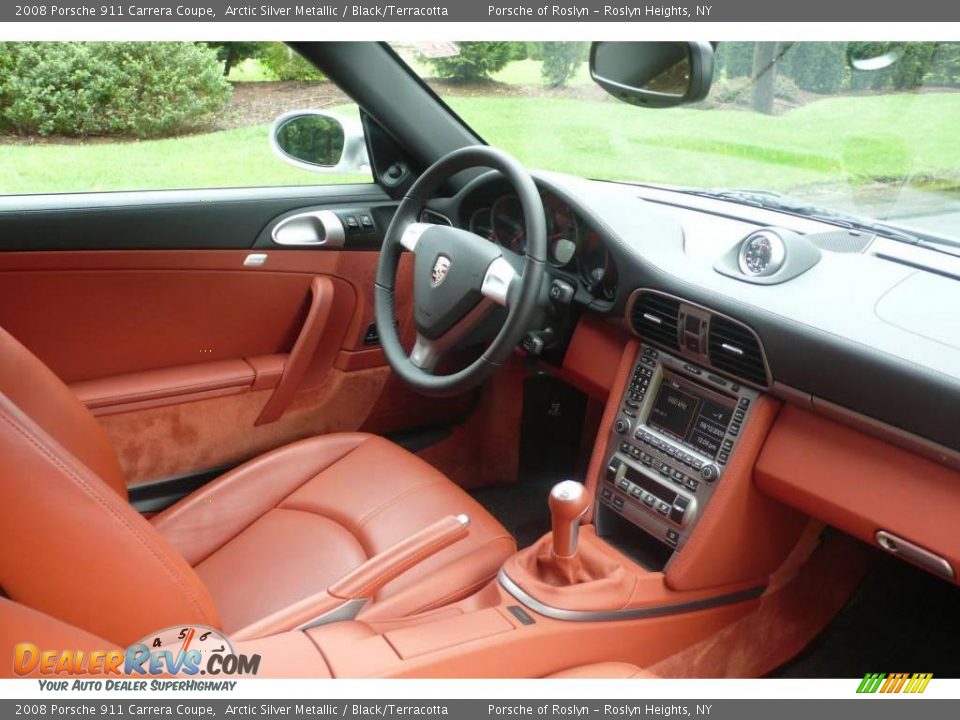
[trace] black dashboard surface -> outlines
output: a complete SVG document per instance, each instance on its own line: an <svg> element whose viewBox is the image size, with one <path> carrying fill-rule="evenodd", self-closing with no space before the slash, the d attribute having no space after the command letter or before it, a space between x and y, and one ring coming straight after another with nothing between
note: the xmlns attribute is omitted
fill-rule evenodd
<svg viewBox="0 0 960 720"><path fill-rule="evenodd" d="M944 327L941 334L926 324L922 333L887 320L877 312L878 303L902 282L917 283L960 298L960 279L948 279L905 262L894 262L869 248L858 252L824 252L821 261L798 277L777 285L754 285L717 272L716 261L752 231L764 226L784 227L804 235L838 230L834 225L726 202L705 206L685 194L589 180L554 173L536 172L534 177L549 206L576 217L577 226L595 235L607 254L605 266L614 268L616 286L599 291L578 272L570 272L581 280L576 302L632 330L625 319L629 297L638 289L656 290L708 308L749 326L761 340L771 375L770 390L790 401L838 407L925 440L949 451L960 452L960 346L952 341L957 328ZM502 179L494 172L476 178L452 198L435 200L430 206L467 227L476 211L492 207L503 194ZM931 293L912 289L910 297L931 298Z"/></svg>

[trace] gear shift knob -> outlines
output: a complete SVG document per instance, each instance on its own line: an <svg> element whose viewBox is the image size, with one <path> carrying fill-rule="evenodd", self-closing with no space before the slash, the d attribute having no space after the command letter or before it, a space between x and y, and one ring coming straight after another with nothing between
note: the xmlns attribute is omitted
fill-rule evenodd
<svg viewBox="0 0 960 720"><path fill-rule="evenodd" d="M548 503L551 514L552 526L553 550L554 556L568 558L576 555L580 519L586 512L589 507L590 499L589 493L583 484L572 480L567 480L556 484L551 490Z"/></svg>

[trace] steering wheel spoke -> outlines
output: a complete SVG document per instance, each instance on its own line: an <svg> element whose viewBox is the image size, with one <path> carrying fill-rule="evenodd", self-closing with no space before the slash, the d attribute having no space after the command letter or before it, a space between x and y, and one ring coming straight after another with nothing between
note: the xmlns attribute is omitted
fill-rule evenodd
<svg viewBox="0 0 960 720"><path fill-rule="evenodd" d="M400 243L405 249L415 253L417 245L421 236L427 230L434 226L427 223L415 222L407 226L401 236Z"/></svg>
<svg viewBox="0 0 960 720"><path fill-rule="evenodd" d="M520 276L512 265L502 254L492 262L487 269L481 284L481 293L484 297L501 306L509 307L512 288L516 282L520 280Z"/></svg>

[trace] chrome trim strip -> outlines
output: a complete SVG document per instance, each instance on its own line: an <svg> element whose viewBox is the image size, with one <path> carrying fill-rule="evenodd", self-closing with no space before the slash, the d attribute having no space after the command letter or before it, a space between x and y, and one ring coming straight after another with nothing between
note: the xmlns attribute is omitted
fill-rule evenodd
<svg viewBox="0 0 960 720"><path fill-rule="evenodd" d="M944 558L914 543L894 534L884 530L876 531L875 538L878 545L888 553L896 557L901 558L926 569L948 580L954 581L955 575L952 565Z"/></svg>
<svg viewBox="0 0 960 720"><path fill-rule="evenodd" d="M709 355L701 356L687 351L680 343L680 347L669 347L637 331L631 320L634 306L642 293L652 293L665 297L714 316L720 317L738 325L750 333L755 339L760 350L764 368L768 383L773 383L773 376L762 340L750 326L741 321L726 314L675 295L651 288L641 287L634 290L630 295L626 303L623 320L631 333L658 348L667 352L692 361L710 369L718 375L735 379L737 383L765 391L769 390L770 385L761 385L726 371L716 368L709 360ZM678 335L678 344L680 339Z"/></svg>
<svg viewBox="0 0 960 720"><path fill-rule="evenodd" d="M639 608L608 611L577 611L560 609L543 604L525 592L501 569L498 575L498 582L507 592L529 609L543 616L563 621L586 622L614 621L650 618L697 611L742 602L760 597L766 588L761 586L697 601Z"/></svg>
<svg viewBox="0 0 960 720"><path fill-rule="evenodd" d="M368 602L368 598L359 598L346 601L341 605L306 622L296 627L295 630L303 630L335 622L352 620L356 618L360 611Z"/></svg>

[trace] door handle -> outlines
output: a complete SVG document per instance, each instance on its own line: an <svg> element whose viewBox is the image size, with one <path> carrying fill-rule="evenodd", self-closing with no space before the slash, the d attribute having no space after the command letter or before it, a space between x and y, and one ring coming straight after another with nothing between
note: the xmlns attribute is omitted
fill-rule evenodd
<svg viewBox="0 0 960 720"><path fill-rule="evenodd" d="M310 286L310 305L304 323L284 366L280 379L273 393L262 409L254 424L258 426L276 421L283 415L303 380L314 356L328 321L333 304L334 286L328 277L314 277Z"/></svg>

